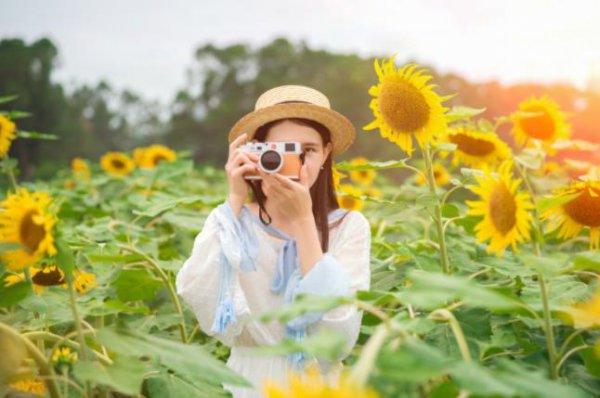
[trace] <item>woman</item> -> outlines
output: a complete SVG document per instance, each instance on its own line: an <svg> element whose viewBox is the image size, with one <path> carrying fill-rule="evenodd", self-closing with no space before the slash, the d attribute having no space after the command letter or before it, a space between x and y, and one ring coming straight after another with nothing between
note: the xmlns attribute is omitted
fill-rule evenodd
<svg viewBox="0 0 600 398"><path fill-rule="evenodd" d="M368 290L370 285L370 225L359 211L347 211L339 208L334 188L332 173L332 158L346 150L354 140L355 130L348 119L330 108L328 99L319 91L303 86L280 86L265 92L256 102L255 110L239 120L229 132L229 157L225 166L229 188L227 200L210 213L195 241L192 252L177 275L177 291L195 312L201 329L231 347L231 354L226 364L253 384L254 389L226 386L236 398L259 397L265 379L285 383L290 371L299 370L310 363L318 363L324 376L335 384L342 363L326 363L299 353L287 356L253 356L250 347L275 345L285 337L300 339L321 329L331 329L344 334L347 343L341 360L348 355L358 337L362 314L355 306L341 306L326 313L309 313L284 324L277 321L262 323L250 318L294 301L298 293L339 296L353 294L358 290ZM239 147L250 140L301 142L303 162L298 182L276 174L266 174L257 166L258 156ZM251 183L243 175L259 172L262 179ZM253 199L245 203L250 191Z"/></svg>

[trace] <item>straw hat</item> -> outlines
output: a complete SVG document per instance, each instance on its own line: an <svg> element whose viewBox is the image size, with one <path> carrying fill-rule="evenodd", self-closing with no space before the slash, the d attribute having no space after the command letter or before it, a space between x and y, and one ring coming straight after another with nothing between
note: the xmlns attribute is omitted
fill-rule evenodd
<svg viewBox="0 0 600 398"><path fill-rule="evenodd" d="M272 121L285 118L304 118L319 122L329 129L333 146L332 156L336 156L347 150L354 140L356 135L354 126L346 117L330 108L330 102L326 96L313 88L297 85L286 85L273 88L265 92L257 99L254 111L245 115L235 123L229 133L229 143L242 134L247 132L248 140L252 139L257 129L261 126Z"/></svg>

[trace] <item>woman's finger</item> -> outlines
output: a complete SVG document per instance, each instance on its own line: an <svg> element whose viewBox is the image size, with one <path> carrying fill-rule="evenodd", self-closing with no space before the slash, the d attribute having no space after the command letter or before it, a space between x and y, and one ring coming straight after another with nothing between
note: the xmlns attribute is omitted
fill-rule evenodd
<svg viewBox="0 0 600 398"><path fill-rule="evenodd" d="M286 177L284 177L278 174L274 174L273 177L275 178L276 182L280 184L281 185L283 189L294 190L295 190L296 186L292 185L296 183Z"/></svg>
<svg viewBox="0 0 600 398"><path fill-rule="evenodd" d="M254 171L257 167L253 164L245 164L233 170L231 174L232 176L236 177L246 173Z"/></svg>
<svg viewBox="0 0 600 398"><path fill-rule="evenodd" d="M235 139L233 140L229 146L229 154L232 155L235 149L247 140L247 134L245 133L243 134L242 134Z"/></svg>

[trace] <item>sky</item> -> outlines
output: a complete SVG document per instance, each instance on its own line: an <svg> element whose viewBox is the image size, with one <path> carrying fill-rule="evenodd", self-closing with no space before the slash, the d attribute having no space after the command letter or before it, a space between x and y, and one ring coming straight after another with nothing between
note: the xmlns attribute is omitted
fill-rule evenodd
<svg viewBox="0 0 600 398"><path fill-rule="evenodd" d="M305 40L311 47L343 53L355 53L365 56L389 56L396 53L398 61L413 59L422 64L432 65L442 73L457 73L474 82L482 82L494 79L507 84L531 81L543 83L569 83L584 89L592 75L600 77L600 0L504 0L500 1L472 0L371 0L367 1L351 0L221 0L217 1L195 0L88 0L0 0L0 38L19 37L29 42L48 36L59 48L60 60L55 79L65 84L94 84L104 78L117 89L131 89L147 98L165 103L171 101L177 90L185 86L185 71L192 63L194 49L207 43L222 45L242 42L258 47L281 35L293 41Z"/></svg>

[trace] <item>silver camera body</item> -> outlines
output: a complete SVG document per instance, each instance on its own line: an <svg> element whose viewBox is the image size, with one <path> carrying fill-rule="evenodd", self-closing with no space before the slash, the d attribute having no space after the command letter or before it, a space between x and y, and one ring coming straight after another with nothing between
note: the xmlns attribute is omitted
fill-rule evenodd
<svg viewBox="0 0 600 398"><path fill-rule="evenodd" d="M303 163L303 156L300 142L249 142L238 147L243 151L253 153L258 156L258 166L263 172L272 174L278 173L285 177L292 179L299 179L299 175L300 169ZM244 178L250 180L260 180L263 178L256 172L245 173Z"/></svg>

